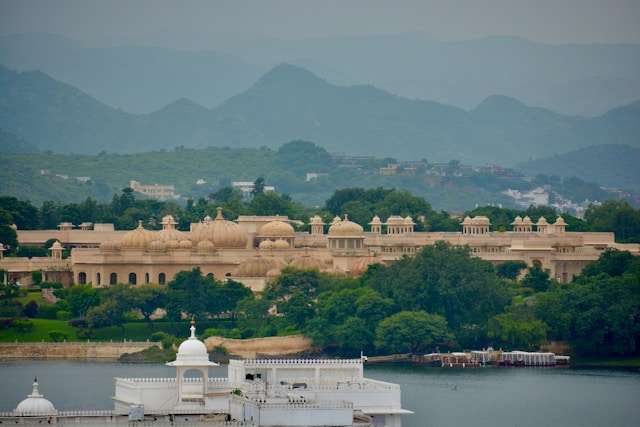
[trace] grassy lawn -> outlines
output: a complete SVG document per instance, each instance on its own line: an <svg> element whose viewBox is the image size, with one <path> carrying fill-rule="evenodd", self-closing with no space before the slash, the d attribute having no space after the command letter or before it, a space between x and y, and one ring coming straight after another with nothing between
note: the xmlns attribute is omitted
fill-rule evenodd
<svg viewBox="0 0 640 427"><path fill-rule="evenodd" d="M640 368L640 357L619 357L617 358L579 358L575 360L574 366L579 367L597 367L608 368L606 367L615 368Z"/></svg>
<svg viewBox="0 0 640 427"><path fill-rule="evenodd" d="M44 319L31 319L34 325L34 327L32 331L21 333L12 328L0 330L0 342L12 342L16 340L23 342L29 342L50 341L48 333L55 330L66 333L69 341L73 340L77 340L76 328L70 326L67 321Z"/></svg>

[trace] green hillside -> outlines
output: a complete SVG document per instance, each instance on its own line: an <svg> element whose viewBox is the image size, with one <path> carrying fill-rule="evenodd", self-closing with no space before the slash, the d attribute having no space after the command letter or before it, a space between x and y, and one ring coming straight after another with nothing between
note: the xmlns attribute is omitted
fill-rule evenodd
<svg viewBox="0 0 640 427"><path fill-rule="evenodd" d="M459 166L461 173L456 172L443 176L428 173L425 169L435 166L421 161L417 172L400 170L395 176L381 176L378 169L394 159L366 158L355 164L346 164L338 157L331 156L325 149L308 142L297 141L286 144L275 150L265 147L236 149L211 147L203 149L181 148L143 153L128 154L68 155L43 152L28 154L0 154L0 170L1 194L28 198L37 205L48 199L63 202L79 202L90 196L100 200L108 200L133 180L144 183L173 184L183 199L205 197L234 181L252 181L263 176L268 185L275 185L278 192L288 194L295 200L309 206L321 205L337 189L348 187L374 188L379 187L405 189L428 200L437 209L460 211L471 209L478 205L497 204L513 207L513 201L501 192L509 188L526 191L537 186L544 185L575 202L616 197L603 191L596 185L577 180L562 180L539 177L530 182L517 174L502 176ZM316 180L306 181L306 172L327 173Z"/></svg>

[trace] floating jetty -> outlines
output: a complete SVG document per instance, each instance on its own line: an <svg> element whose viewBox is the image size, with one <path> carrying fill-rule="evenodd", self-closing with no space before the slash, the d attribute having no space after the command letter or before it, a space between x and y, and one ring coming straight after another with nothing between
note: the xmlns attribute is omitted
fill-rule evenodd
<svg viewBox="0 0 640 427"><path fill-rule="evenodd" d="M405 362L428 365L436 367L451 368L476 368L489 366L504 367L554 367L569 366L571 357L559 355L549 352L502 351L490 349L460 352L440 353L431 353L422 355L406 354L397 354L385 356L375 356L367 358L367 363L382 363Z"/></svg>

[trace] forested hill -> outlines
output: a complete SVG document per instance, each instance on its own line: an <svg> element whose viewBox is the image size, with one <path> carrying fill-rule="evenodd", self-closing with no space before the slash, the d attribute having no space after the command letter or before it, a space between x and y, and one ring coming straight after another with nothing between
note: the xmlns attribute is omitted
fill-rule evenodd
<svg viewBox="0 0 640 427"><path fill-rule="evenodd" d="M304 139L316 141L330 151L410 159L427 158L432 161L456 159L472 164L493 163L507 165L551 154L564 152L590 145L613 142L639 146L640 112L636 105L616 109L593 119L564 116L545 109L530 107L508 97L492 96L470 111L429 101L413 100L396 96L371 86L335 86L299 67L283 64L271 70L247 90L212 110L207 109L187 100L179 101L151 114L133 115L106 105L73 87L55 80L40 72L19 73L0 67L0 127L36 145L40 149L61 152L96 153L105 150L112 152L137 152L171 148L181 145L189 147L220 146L244 147L277 146L287 140ZM212 76L211 85L217 84Z"/></svg>
<svg viewBox="0 0 640 427"><path fill-rule="evenodd" d="M401 170L394 176L380 176L380 169L393 159L369 158L359 160L357 164L345 163L341 156L332 156L325 149L310 142L292 141L274 150L266 147L236 149L211 147L203 149L180 148L143 153L125 154L101 153L97 155L67 155L48 152L14 154L0 153L0 195L22 196L27 193L31 201L38 204L44 201L78 202L89 196L106 201L134 180L146 183L173 184L180 195L194 198L205 197L234 181L252 181L262 176L268 185L275 185L278 192L289 194L294 200L309 206L320 205L334 190L349 187L375 188L379 187L403 189L425 198L436 208L460 212L478 205L497 204L513 207L514 201L502 192L508 189L527 191L543 185L551 193L580 204L585 200L605 200L619 196L603 190L596 184L573 178L562 179L539 176L530 181L514 171L493 174L489 172L457 166L457 162L450 162L446 168L455 168L443 175L433 169L435 164L421 161L416 169ZM321 174L317 179L306 180L308 171ZM175 108L194 109L189 103L182 102Z"/></svg>
<svg viewBox="0 0 640 427"><path fill-rule="evenodd" d="M563 154L539 159L519 164L518 168L527 173L537 173L560 176L575 176L583 179L597 182L607 186L637 191L640 190L640 148L623 145L612 145L592 146Z"/></svg>

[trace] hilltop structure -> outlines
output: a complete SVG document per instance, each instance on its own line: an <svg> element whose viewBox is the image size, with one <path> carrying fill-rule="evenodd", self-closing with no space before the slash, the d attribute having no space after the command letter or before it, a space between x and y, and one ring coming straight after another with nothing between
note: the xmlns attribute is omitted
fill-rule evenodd
<svg viewBox="0 0 640 427"><path fill-rule="evenodd" d="M37 379L33 385L33 392L11 412L0 414L0 423L29 425L52 424L60 426L71 425L90 425L101 426L142 424L147 422L154 425L265 426L313 427L319 426L401 427L401 416L413 413L401 407L401 388L395 384L365 378L363 370L364 357L357 359L275 359L230 360L227 378L209 378L209 367L218 365L210 361L205 344L196 337L196 328L192 321L190 337L179 346L176 360L166 364L176 368L176 377L160 378L115 378L114 409L109 411L82 410L78 411L58 411L51 402L38 392Z"/></svg>
<svg viewBox="0 0 640 427"><path fill-rule="evenodd" d="M613 233L603 232L567 232L565 221L560 217L550 224L543 217L534 224L529 217L514 219L512 231L493 232L488 217L463 218L461 232L417 232L412 217L389 216L384 222L376 215L370 223L368 232L347 218L335 217L328 227L318 215L309 220L309 232L296 231L286 216L241 216L234 222L225 219L220 208L215 218L205 217L201 222L192 224L189 232L178 231L173 216L163 218L161 231L146 230L142 224L130 231L117 231L105 224L78 230L66 224L58 230L17 230L19 242L24 245L41 245L49 239L59 240L51 248L51 256L28 258L3 257L0 261L0 268L8 272L7 279L28 285L32 271L43 271L43 280L106 286L121 283L139 284L150 283L166 284L179 272L199 267L204 274L212 274L218 278L233 278L259 293L270 278L275 277L287 266L354 275L362 274L371 263L387 264L439 241L469 246L473 255L497 264L507 261L523 261L528 265L538 265L560 282L568 282L590 262L597 260L603 251L610 248L624 250L640 255L640 244L616 244ZM63 258L63 248L71 248L70 258Z"/></svg>

